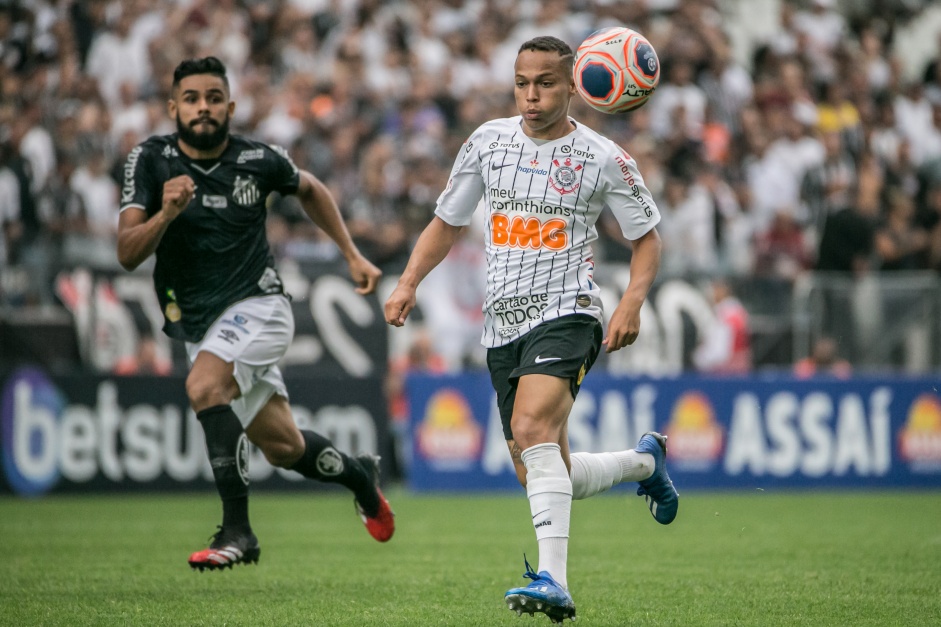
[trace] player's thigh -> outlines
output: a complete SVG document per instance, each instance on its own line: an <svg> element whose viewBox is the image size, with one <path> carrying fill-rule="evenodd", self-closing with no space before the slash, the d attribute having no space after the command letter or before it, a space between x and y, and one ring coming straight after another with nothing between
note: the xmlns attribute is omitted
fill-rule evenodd
<svg viewBox="0 0 941 627"><path fill-rule="evenodd" d="M518 379L511 425L515 440L524 450L530 446L541 443L555 443L560 440L565 423L574 401L571 390L571 379L545 374L527 374Z"/></svg>
<svg viewBox="0 0 941 627"><path fill-rule="evenodd" d="M186 344L187 356L195 368L202 355L211 355L228 365L229 373L225 380L227 387L230 379L234 379L238 392L229 399L248 395L254 386L264 379L266 374L275 366L287 350L294 333L294 320L288 299L281 295L269 295L241 301L227 308L212 325L199 342ZM216 361L207 356L202 360L211 363Z"/></svg>
<svg viewBox="0 0 941 627"><path fill-rule="evenodd" d="M272 394L266 403L255 415L246 429L246 433L250 441L261 449L268 461L277 466L291 466L303 454L305 447L304 439L297 427L287 398L279 394Z"/></svg>
<svg viewBox="0 0 941 627"><path fill-rule="evenodd" d="M192 366L186 380L186 392L195 411L200 411L209 407L228 404L240 394L240 389L234 377L234 364L224 360L215 354L207 351L201 351L196 353Z"/></svg>

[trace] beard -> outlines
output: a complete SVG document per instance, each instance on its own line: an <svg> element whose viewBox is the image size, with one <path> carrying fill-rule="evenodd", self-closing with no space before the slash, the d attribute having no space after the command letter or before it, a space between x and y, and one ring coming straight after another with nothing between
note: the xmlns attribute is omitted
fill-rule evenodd
<svg viewBox="0 0 941 627"><path fill-rule="evenodd" d="M178 114L176 119L179 138L188 145L200 151L208 151L217 148L223 144L227 138L229 133L229 118L228 113L220 125L213 120L210 121L216 125L215 129L207 132L196 132L193 127L183 123ZM197 119L192 124L197 124L201 121Z"/></svg>

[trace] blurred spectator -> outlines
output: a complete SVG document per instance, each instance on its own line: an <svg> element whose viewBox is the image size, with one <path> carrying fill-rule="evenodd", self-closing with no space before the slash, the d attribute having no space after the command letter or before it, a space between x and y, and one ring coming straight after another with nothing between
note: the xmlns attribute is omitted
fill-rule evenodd
<svg viewBox="0 0 941 627"><path fill-rule="evenodd" d="M816 269L823 271L835 271L860 275L868 273L872 268L871 256L873 252L876 216L858 207L851 207L835 212L827 218L819 246Z"/></svg>
<svg viewBox="0 0 941 627"><path fill-rule="evenodd" d="M917 224L928 233L928 246L924 266L941 274L941 183L930 187L927 191L925 205L917 214Z"/></svg>
<svg viewBox="0 0 941 627"><path fill-rule="evenodd" d="M14 262L14 256L11 251L15 249L22 235L22 227L20 223L21 199L22 192L19 179L9 164L12 158L13 150L8 139L0 138L0 226L2 237L0 237L0 260L5 265Z"/></svg>
<svg viewBox="0 0 941 627"><path fill-rule="evenodd" d="M697 371L702 373L726 375L749 373L752 368L750 325L748 312L735 295L727 279L715 278L710 285L715 323L704 331L701 341L693 354L693 364Z"/></svg>
<svg viewBox="0 0 941 627"><path fill-rule="evenodd" d="M361 167L361 187L350 197L346 199L346 214L348 227L354 240L366 256L380 267L390 263L404 261L408 254L409 241L400 206L401 190L398 186L402 178L402 164L394 158L393 144L390 140L372 144L363 156Z"/></svg>
<svg viewBox="0 0 941 627"><path fill-rule="evenodd" d="M702 89L693 82L694 68L690 62L675 60L664 68L665 75L661 78L661 84L648 103L651 113L651 129L657 137L666 138L678 133L690 139L700 139L705 118L707 99Z"/></svg>
<svg viewBox="0 0 941 627"><path fill-rule="evenodd" d="M848 379L851 375L852 369L850 363L839 356L837 343L835 339L829 336L821 336L814 341L810 355L795 363L793 371L795 376L802 379L818 376L832 376L842 379Z"/></svg>
<svg viewBox="0 0 941 627"><path fill-rule="evenodd" d="M848 207L858 179L854 162L845 151L841 134L834 129L822 134L824 157L822 165L809 169L803 179L801 193L802 198L808 209L809 222L818 234L826 230L830 217Z"/></svg>
<svg viewBox="0 0 941 627"><path fill-rule="evenodd" d="M771 227L756 237L755 248L754 275L759 276L781 278L792 281L801 273L811 267L811 255L802 229L791 213L782 211L776 214Z"/></svg>
<svg viewBox="0 0 941 627"><path fill-rule="evenodd" d="M714 272L718 266L718 255L715 233L715 209L712 198L707 189L697 182L690 182L679 176L671 176L667 178L663 196L658 202L662 220L658 227L665 250L671 251L662 259L661 272L665 275L678 275Z"/></svg>
<svg viewBox="0 0 941 627"><path fill-rule="evenodd" d="M794 15L793 24L798 43L797 49L805 58L806 63L813 69L815 79L826 81L836 77L836 69L833 54L844 38L846 31L846 23L844 17L837 11L836 0L810 0L808 10L801 10Z"/></svg>
<svg viewBox="0 0 941 627"><path fill-rule="evenodd" d="M574 100L571 115L617 141L640 162L645 181L664 212L665 271L675 274L723 273L793 277L805 266L844 270L941 267L941 231L937 191L941 186L941 8L931 1L879 3L841 0L771 0L769 15L754 19L758 4L708 1L610 2L506 2L458 0L383 3L377 0L182 0L0 1L0 137L6 151L0 171L0 260L45 287L62 264L114 265L104 243L111 235L119 173L112 169L132 146L149 135L175 132L165 108L171 70L182 58L214 54L228 62L233 94L239 103L232 121L234 132L282 144L331 188L358 238L393 273L429 217L448 175L449 156L482 120L514 114L513 95L505 86L520 42L534 34L556 34L575 47L587 34L602 27L625 23L649 36L662 62L661 84L647 106L626 115L603 115ZM337 255L321 234L275 197L269 207L276 255L287 261L329 259ZM607 216L600 219L597 256L628 262L631 251ZM468 308L476 292L467 292L451 307ZM48 301L48 291L39 287L27 300ZM913 199L915 215L899 201L898 194Z"/></svg>
<svg viewBox="0 0 941 627"><path fill-rule="evenodd" d="M76 168L69 179L69 186L81 200L82 215L75 228L66 236L64 244L64 254L66 263L78 265L87 265L101 269L118 269L115 248L118 217L119 193L118 186L109 174L110 164L104 152L100 150L88 156L86 162Z"/></svg>
<svg viewBox="0 0 941 627"><path fill-rule="evenodd" d="M914 221L915 211L912 199L899 191L892 191L884 220L875 232L875 249L881 259L880 269L885 270L913 270L918 269L928 245L928 239L926 233L915 225Z"/></svg>
<svg viewBox="0 0 941 627"><path fill-rule="evenodd" d="M110 106L121 106L120 92L122 84L128 84L138 90L151 82L151 63L146 41L132 31L133 17L130 10L119 10L120 14L109 28L101 30L95 35L88 53L86 64L86 72L96 79L100 94Z"/></svg>

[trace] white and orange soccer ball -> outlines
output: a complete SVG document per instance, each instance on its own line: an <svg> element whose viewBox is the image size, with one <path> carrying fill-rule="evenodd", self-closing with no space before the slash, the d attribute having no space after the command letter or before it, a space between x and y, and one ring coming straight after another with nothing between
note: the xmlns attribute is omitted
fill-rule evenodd
<svg viewBox="0 0 941 627"><path fill-rule="evenodd" d="M655 49L643 35L627 27L615 27L600 30L589 36L576 50L574 66L574 79L577 91L588 105L605 113L619 113L637 109L647 101L657 87L660 77L660 64Z"/></svg>

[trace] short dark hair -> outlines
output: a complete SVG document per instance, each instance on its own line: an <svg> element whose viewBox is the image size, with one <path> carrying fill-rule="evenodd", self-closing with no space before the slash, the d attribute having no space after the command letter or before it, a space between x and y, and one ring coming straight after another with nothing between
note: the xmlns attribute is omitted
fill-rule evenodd
<svg viewBox="0 0 941 627"><path fill-rule="evenodd" d="M222 79L228 89L229 85L226 73L226 67L219 59L213 56L183 60L176 68L173 75L173 88L178 87L182 79L193 75L208 74L216 76Z"/></svg>
<svg viewBox="0 0 941 627"><path fill-rule="evenodd" d="M570 69L574 62L574 54L570 46L562 40L552 36L538 36L523 43L519 49L518 54L524 51L557 52Z"/></svg>

